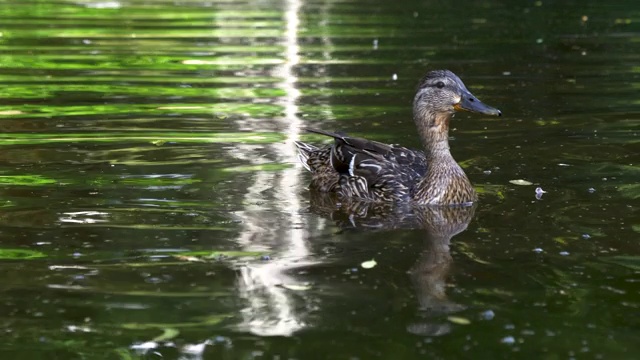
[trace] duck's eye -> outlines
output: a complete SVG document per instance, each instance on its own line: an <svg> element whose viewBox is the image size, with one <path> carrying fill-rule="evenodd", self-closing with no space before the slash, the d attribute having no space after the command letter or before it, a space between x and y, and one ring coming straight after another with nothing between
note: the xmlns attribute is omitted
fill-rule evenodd
<svg viewBox="0 0 640 360"><path fill-rule="evenodd" d="M445 85L444 82L440 81L436 83L436 87L441 89L444 88Z"/></svg>

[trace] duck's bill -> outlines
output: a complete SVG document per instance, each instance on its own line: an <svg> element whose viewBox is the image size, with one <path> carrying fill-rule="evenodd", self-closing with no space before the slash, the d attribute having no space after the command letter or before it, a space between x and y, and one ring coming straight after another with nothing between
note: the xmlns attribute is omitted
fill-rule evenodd
<svg viewBox="0 0 640 360"><path fill-rule="evenodd" d="M470 93L467 93L462 96L460 101L454 105L455 110L461 111L461 110L479 113L487 115L497 116L501 116L501 111L495 108L489 106L483 103Z"/></svg>

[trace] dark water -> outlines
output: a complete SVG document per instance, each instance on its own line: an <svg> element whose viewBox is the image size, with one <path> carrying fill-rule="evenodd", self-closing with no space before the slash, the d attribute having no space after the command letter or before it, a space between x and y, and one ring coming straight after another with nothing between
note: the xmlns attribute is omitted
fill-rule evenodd
<svg viewBox="0 0 640 360"><path fill-rule="evenodd" d="M524 2L366 1L13 1L0 2L0 237L2 357L27 359L126 358L247 359L392 359L437 358L633 359L640 353L640 166L640 9L635 1ZM308 175L296 163L293 140L321 141L303 133L304 126L338 129L379 140L419 147L409 108L416 82L428 69L453 69L480 99L503 110L502 119L460 114L453 121L451 149L481 193L479 206L466 212L432 211L404 220L372 214L350 220L307 192ZM538 201L533 190L539 186L548 192ZM360 265L374 258L377 265L367 270ZM510 180L526 180L534 185L514 185Z"/></svg>

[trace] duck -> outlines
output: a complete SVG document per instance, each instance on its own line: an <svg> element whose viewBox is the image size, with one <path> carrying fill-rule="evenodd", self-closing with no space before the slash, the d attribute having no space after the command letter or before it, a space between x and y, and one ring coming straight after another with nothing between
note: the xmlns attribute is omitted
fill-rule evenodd
<svg viewBox="0 0 640 360"><path fill-rule="evenodd" d="M492 116L502 116L501 111L482 102L468 90L460 78L449 70L434 70L427 73L420 81L413 100L413 119L423 146L423 151L350 136L344 133L308 128L307 131L333 138L333 144L318 146L299 141L294 142L298 152L298 159L311 174L311 189L318 192L332 194L344 201L352 200L379 203L398 203L427 206L473 205L478 199L478 195L466 174L450 153L449 130L450 122L456 112L465 111Z"/></svg>

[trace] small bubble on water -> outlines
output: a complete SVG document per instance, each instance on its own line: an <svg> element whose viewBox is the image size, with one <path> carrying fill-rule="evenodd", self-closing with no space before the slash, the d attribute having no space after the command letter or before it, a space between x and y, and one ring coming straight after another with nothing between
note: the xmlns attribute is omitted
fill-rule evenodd
<svg viewBox="0 0 640 360"><path fill-rule="evenodd" d="M373 49L376 50L378 49L378 45L379 43L378 39L374 39L373 42Z"/></svg>
<svg viewBox="0 0 640 360"><path fill-rule="evenodd" d="M561 251L559 254L562 256L566 256L570 255L570 253L566 251Z"/></svg>
<svg viewBox="0 0 640 360"><path fill-rule="evenodd" d="M504 344L508 344L510 345L515 343L515 338L512 336L506 336L499 341Z"/></svg>
<svg viewBox="0 0 640 360"><path fill-rule="evenodd" d="M490 170L486 170L482 172L486 175L489 175L493 172Z"/></svg>
<svg viewBox="0 0 640 360"><path fill-rule="evenodd" d="M395 81L398 79L397 73L396 75L395 72L392 76L392 80Z"/></svg>
<svg viewBox="0 0 640 360"><path fill-rule="evenodd" d="M214 342L219 343L223 343L228 341L228 338L227 338L223 336L217 336L214 338Z"/></svg>
<svg viewBox="0 0 640 360"><path fill-rule="evenodd" d="M589 193L593 193L596 192L596 189L592 187L593 188L589 188L588 191Z"/></svg>
<svg viewBox="0 0 640 360"><path fill-rule="evenodd" d="M591 238L591 236L589 234L585 233L586 234L582 234L582 238L586 240Z"/></svg>
<svg viewBox="0 0 640 360"><path fill-rule="evenodd" d="M535 248L532 250L536 253L542 253L544 250L541 248Z"/></svg>
<svg viewBox="0 0 640 360"><path fill-rule="evenodd" d="M481 318L481 319L486 320L490 320L494 319L495 315L495 313L491 310L486 310L480 314Z"/></svg>

